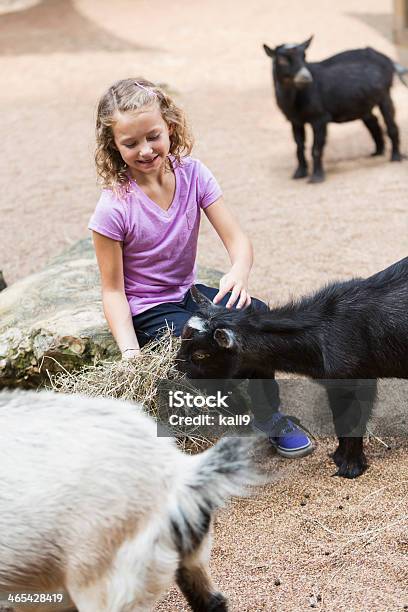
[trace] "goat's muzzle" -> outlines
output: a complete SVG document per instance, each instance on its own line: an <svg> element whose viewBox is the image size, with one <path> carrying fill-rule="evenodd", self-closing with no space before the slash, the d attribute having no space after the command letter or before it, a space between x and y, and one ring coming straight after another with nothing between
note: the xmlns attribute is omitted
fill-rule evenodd
<svg viewBox="0 0 408 612"><path fill-rule="evenodd" d="M307 69L304 65L296 74L293 80L294 84L298 87L303 87L312 82L313 82L313 78L312 75L308 69Z"/></svg>

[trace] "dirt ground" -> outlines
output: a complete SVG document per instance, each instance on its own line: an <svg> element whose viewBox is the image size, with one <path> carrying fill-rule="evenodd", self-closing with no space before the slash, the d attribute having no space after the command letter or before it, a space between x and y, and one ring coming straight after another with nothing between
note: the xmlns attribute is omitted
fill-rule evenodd
<svg viewBox="0 0 408 612"><path fill-rule="evenodd" d="M311 0L305 4L295 0L221 0L192 1L102 0L48 0L19 13L0 15L0 80L2 161L1 170L0 268L9 284L42 267L48 259L87 234L87 222L99 195L92 162L95 103L101 93L114 80L135 74L168 84L189 115L197 139L194 154L202 159L217 176L226 198L254 242L256 259L251 281L252 293L273 303L317 287L329 280L373 273L407 255L407 163L389 163L387 158L369 158L373 146L362 122L330 126L326 156L327 182L317 186L289 179L296 163L290 127L277 109L272 94L270 61L261 48L262 43L300 42L315 33L308 58L318 60L342 49L370 45L398 60L391 34L391 0ZM212 560L213 579L230 598L232 610L293 612L311 608L330 611L396 611L408 608L408 447L406 440L393 440L390 453L377 441L369 444L370 471L354 482L331 477L335 469L328 456L335 442L321 440L313 456L292 462L271 455L269 468L277 480L251 499L234 501L217 519ZM200 239L199 262L224 270L229 262L212 228L204 221ZM404 153L408 153L408 90L397 82L393 90ZM188 610L175 588L157 608L157 612Z"/></svg>

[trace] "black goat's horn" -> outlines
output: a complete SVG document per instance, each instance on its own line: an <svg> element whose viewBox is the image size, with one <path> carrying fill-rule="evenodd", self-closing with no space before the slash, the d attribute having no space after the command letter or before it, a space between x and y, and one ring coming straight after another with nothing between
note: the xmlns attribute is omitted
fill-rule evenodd
<svg viewBox="0 0 408 612"><path fill-rule="evenodd" d="M300 48L304 51L308 48L314 37L314 35L311 35L310 38L305 41L299 45L299 49Z"/></svg>

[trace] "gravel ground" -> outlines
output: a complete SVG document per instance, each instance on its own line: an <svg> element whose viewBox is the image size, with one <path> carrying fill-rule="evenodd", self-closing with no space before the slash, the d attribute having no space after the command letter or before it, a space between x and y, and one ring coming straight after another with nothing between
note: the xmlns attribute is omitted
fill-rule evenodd
<svg viewBox="0 0 408 612"><path fill-rule="evenodd" d="M9 284L42 267L49 258L88 233L85 226L99 195L92 164L94 112L97 98L113 80L136 74L169 84L190 115L197 141L195 153L215 172L227 199L255 244L256 261L251 281L251 292L272 302L285 300L333 279L372 273L407 255L407 229L406 196L408 163L392 164L385 158L369 158L373 143L361 122L330 126L326 156L327 181L320 186L289 180L296 163L289 126L276 109L271 90L270 63L260 45L303 40L315 34L309 57L319 59L346 48L371 45L398 60L391 38L391 0L344 0L340 3L312 0L305 7L294 0L260 0L250 3L239 0L174 1L120 0L47 0L28 10L0 16L0 97L3 114L1 133L3 156L0 178L2 184L0 266ZM236 500L217 519L211 569L217 584L229 595L233 611L277 610L287 612L316 608L320 610L396 611L408 606L407 577L408 532L407 527L408 464L406 440L393 440L391 453L375 441L369 444L370 470L356 482L330 478L334 468L327 455L335 443L322 440L313 456L292 462L270 455L270 469L277 479L252 499ZM204 221L200 241L200 262L222 269L227 267L227 258L212 229ZM408 149L408 91L396 83L393 93L404 151ZM156 609L161 612L187 609L175 589Z"/></svg>

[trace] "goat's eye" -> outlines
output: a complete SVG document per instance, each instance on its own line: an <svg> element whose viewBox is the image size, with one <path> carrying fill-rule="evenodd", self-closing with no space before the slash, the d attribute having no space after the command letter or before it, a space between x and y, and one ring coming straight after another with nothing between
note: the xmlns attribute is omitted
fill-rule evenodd
<svg viewBox="0 0 408 612"><path fill-rule="evenodd" d="M199 361L207 358L211 356L210 355L209 353L199 352L195 352L194 354L193 352L192 359L195 361Z"/></svg>

